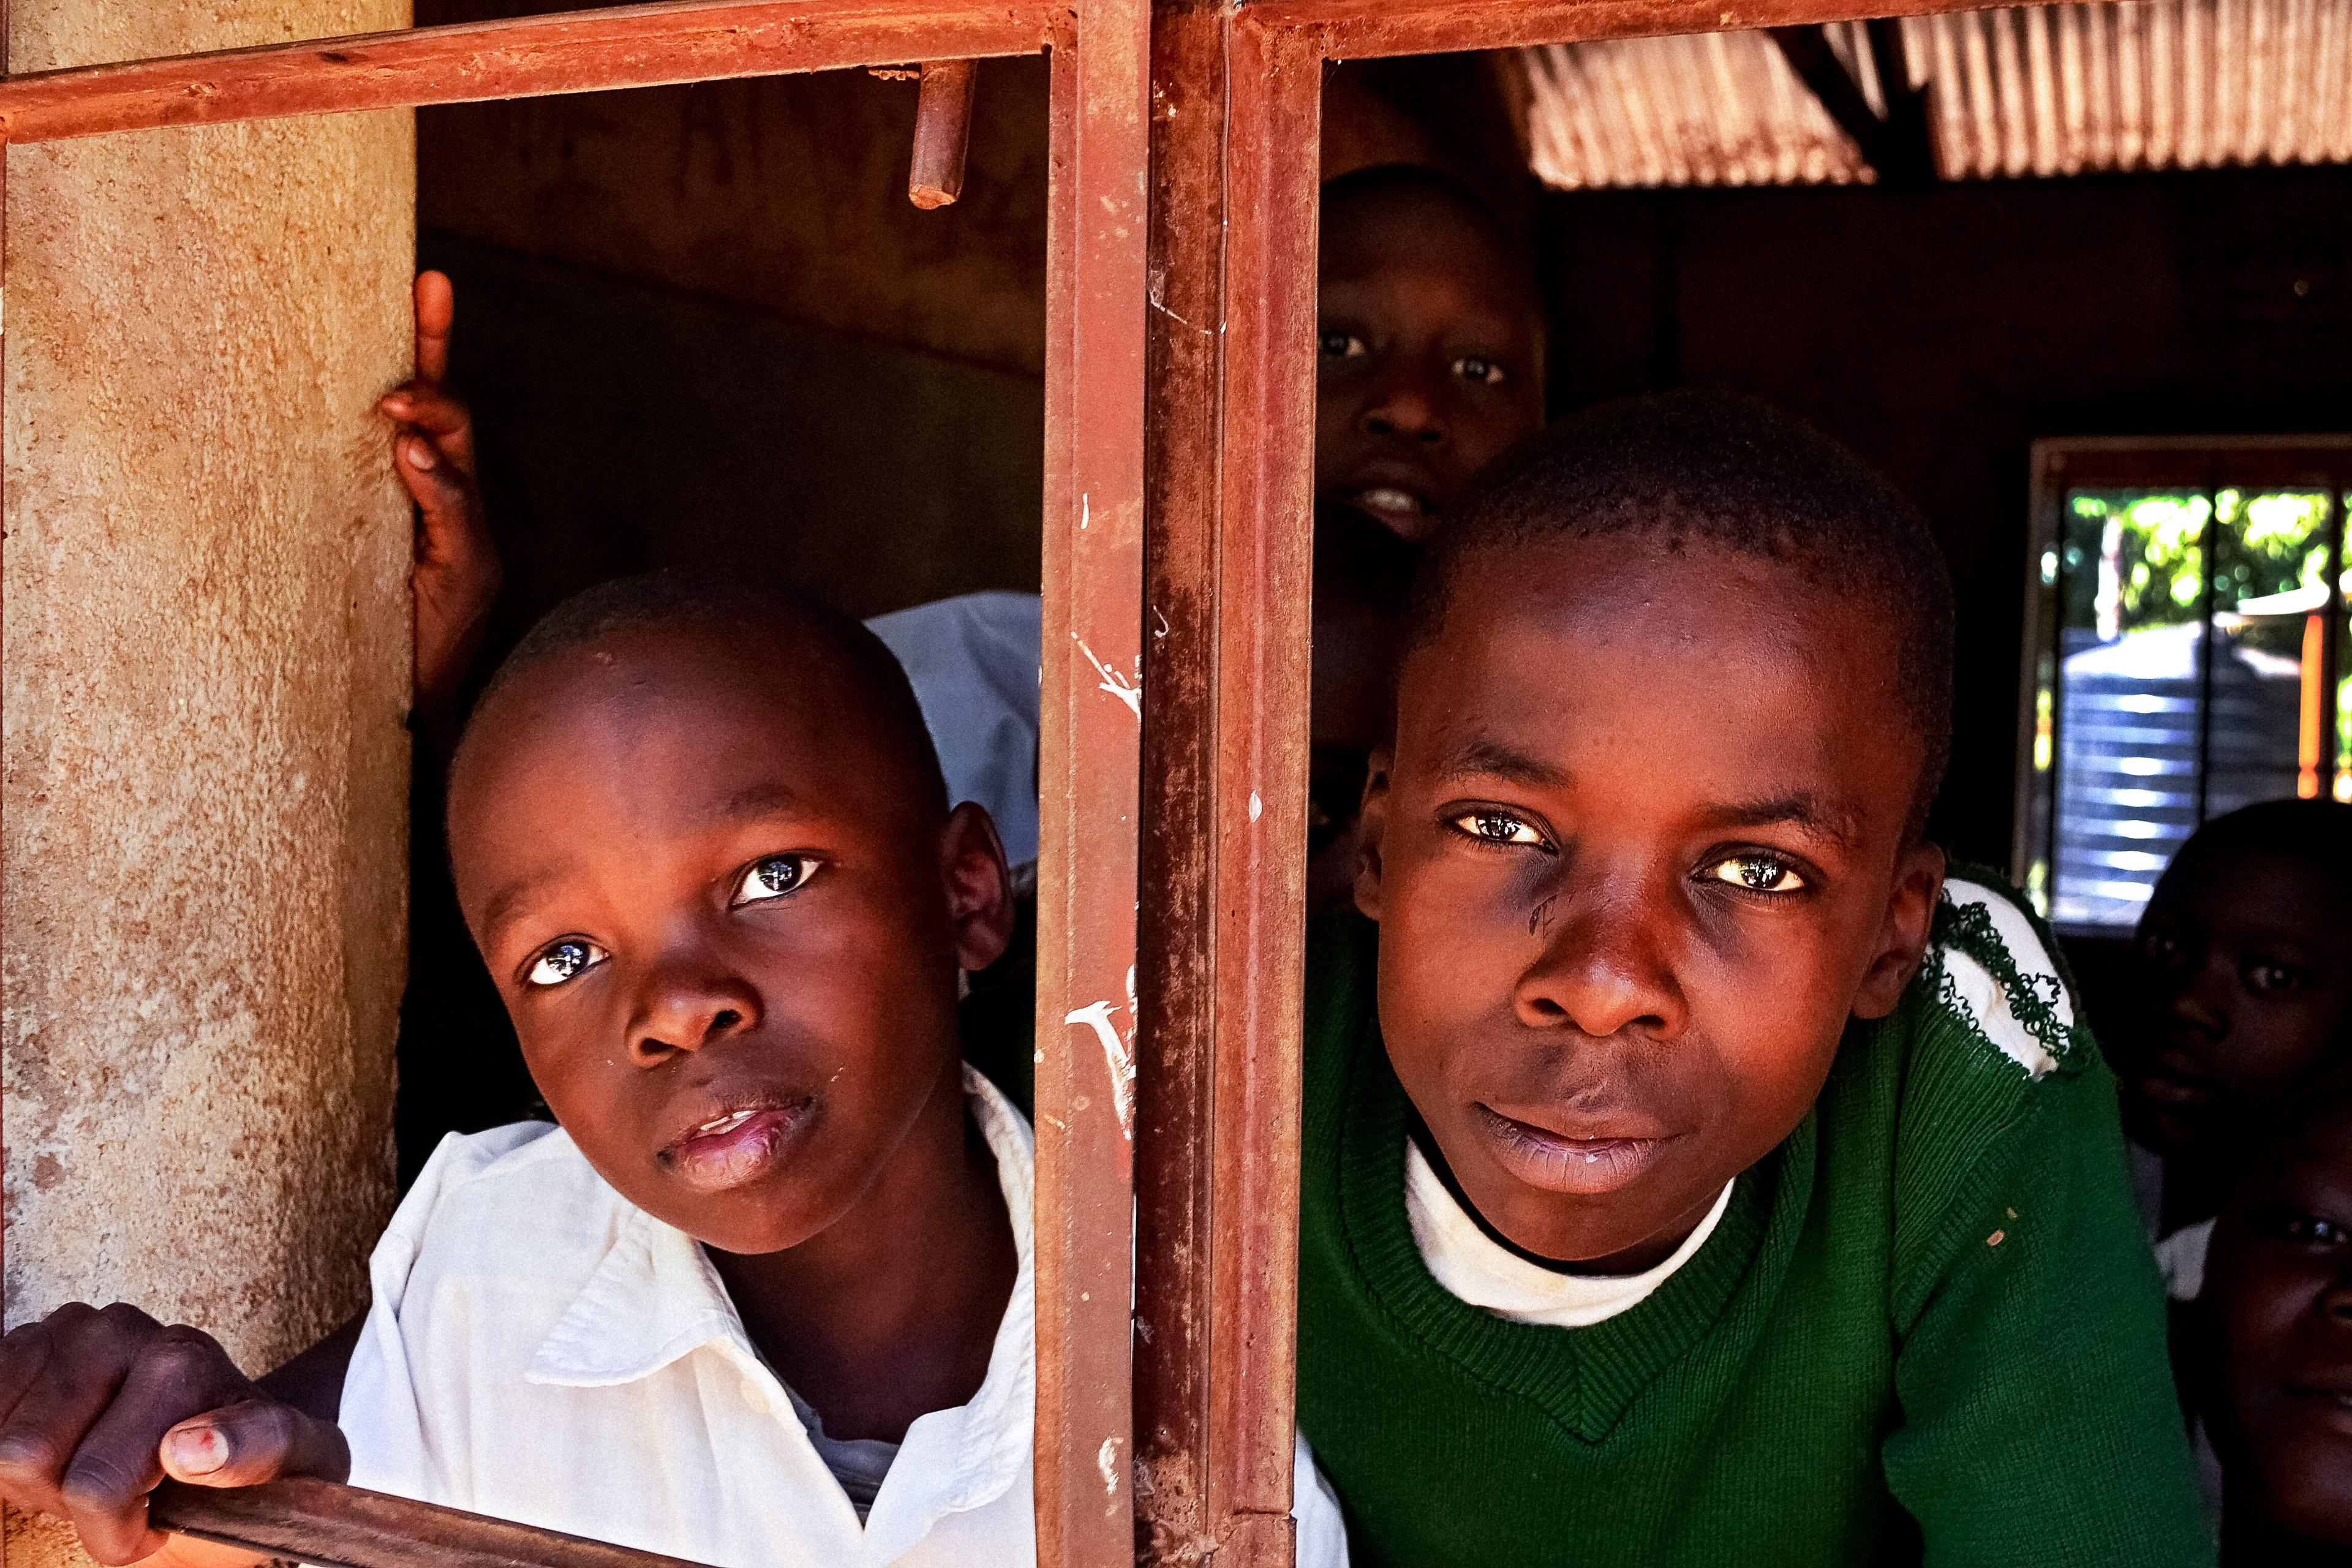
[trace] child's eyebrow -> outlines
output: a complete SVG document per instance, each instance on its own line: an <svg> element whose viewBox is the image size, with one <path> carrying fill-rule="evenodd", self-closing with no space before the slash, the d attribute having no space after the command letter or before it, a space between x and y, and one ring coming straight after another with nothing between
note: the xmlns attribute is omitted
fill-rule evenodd
<svg viewBox="0 0 2352 1568"><path fill-rule="evenodd" d="M1832 806L1807 790L1792 790L1778 795L1710 807L1706 814L1709 819L1726 826L1749 827L1784 824L1843 847L1850 847L1859 835L1859 815L1851 809Z"/></svg>
<svg viewBox="0 0 2352 1568"><path fill-rule="evenodd" d="M1496 778L1531 787L1559 787L1570 782L1567 771L1498 742L1485 738L1474 738L1456 746L1442 759L1439 771L1444 777L1476 776Z"/></svg>
<svg viewBox="0 0 2352 1568"><path fill-rule="evenodd" d="M799 797L787 786L770 781L764 781L739 789L701 814L704 821L735 821L770 816L792 810L799 804Z"/></svg>
<svg viewBox="0 0 2352 1568"><path fill-rule="evenodd" d="M546 887L561 879L562 870L549 870L519 879L499 888L486 902L482 925L485 945L493 944L505 927Z"/></svg>

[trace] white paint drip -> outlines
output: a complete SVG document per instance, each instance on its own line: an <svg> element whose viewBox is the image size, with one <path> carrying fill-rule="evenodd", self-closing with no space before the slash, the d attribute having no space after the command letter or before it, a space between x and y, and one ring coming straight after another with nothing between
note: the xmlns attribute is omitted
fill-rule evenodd
<svg viewBox="0 0 2352 1568"><path fill-rule="evenodd" d="M1253 791L1249 796L1248 806L1248 820L1254 824L1260 820L1263 813L1263 803L1258 792Z"/></svg>
<svg viewBox="0 0 2352 1568"><path fill-rule="evenodd" d="M1095 654L1088 645L1074 631L1071 636L1082 653L1098 674L1098 688L1126 703L1139 723L1143 693L1139 679L1131 679L1115 670Z"/></svg>
<svg viewBox="0 0 2352 1568"><path fill-rule="evenodd" d="M1118 1453L1120 1439L1113 1436L1105 1439L1097 1455L1097 1466L1106 1484L1107 1498L1116 1499L1118 1489Z"/></svg>
<svg viewBox="0 0 2352 1568"><path fill-rule="evenodd" d="M1087 529L1090 523L1090 496L1082 491L1081 503L1081 531Z"/></svg>
<svg viewBox="0 0 2352 1568"><path fill-rule="evenodd" d="M1133 1089L1136 1073L1130 1043L1120 1035L1115 1022L1116 1005L1105 999L1072 1011L1066 1017L1066 1025L1085 1025L1094 1030L1104 1053L1114 1098L1114 1102L1123 1136L1133 1141Z"/></svg>

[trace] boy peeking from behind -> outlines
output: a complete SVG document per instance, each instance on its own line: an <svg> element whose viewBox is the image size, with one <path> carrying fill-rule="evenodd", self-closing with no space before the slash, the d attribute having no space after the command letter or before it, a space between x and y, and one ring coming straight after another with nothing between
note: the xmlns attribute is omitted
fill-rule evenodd
<svg viewBox="0 0 2352 1568"><path fill-rule="evenodd" d="M2200 1297L2192 1310L2191 1358L2200 1420L2222 1463L2221 1557L2226 1568L2315 1568L2352 1560L2352 1076L2340 1072L2264 1103L2246 1131L2243 1164L2216 1221Z"/></svg>
<svg viewBox="0 0 2352 1568"><path fill-rule="evenodd" d="M2211 1559L2167 1367L2160 1294L2127 1186L2114 1094L2041 928L1997 879L1951 878L1922 827L1948 750L1952 610L1947 574L1922 517L1862 461L1799 423L1746 400L1687 394L1597 411L1516 458L1431 549L1409 605L1392 748L1375 759L1365 798L1359 908L1310 944L1299 1418L1348 1513L1357 1559L1381 1564L1750 1563L2177 1563Z"/></svg>
<svg viewBox="0 0 2352 1568"><path fill-rule="evenodd" d="M1032 1132L1020 1113L961 1059L957 977L998 957L1011 923L1006 868L988 815L970 803L951 808L911 692L887 649L856 624L790 599L657 576L605 584L562 605L517 647L478 704L451 768L449 837L458 900L511 1015L534 1080L561 1126L526 1122L442 1142L373 1255L373 1301L362 1325L257 1386L204 1334L122 1308L68 1307L0 1342L0 1497L71 1521L101 1562L227 1565L246 1557L149 1528L145 1496L163 1475L219 1486L307 1473L719 1565L1015 1567L1034 1562ZM1302 1460L1303 1562L1345 1563L1335 1517Z"/></svg>

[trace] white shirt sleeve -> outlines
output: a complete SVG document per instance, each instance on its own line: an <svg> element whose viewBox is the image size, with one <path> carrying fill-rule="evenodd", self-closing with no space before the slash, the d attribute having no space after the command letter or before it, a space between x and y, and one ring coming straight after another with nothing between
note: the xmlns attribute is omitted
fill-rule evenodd
<svg viewBox="0 0 2352 1568"><path fill-rule="evenodd" d="M1294 1514L1297 1529L1297 1568L1348 1568L1349 1552L1339 1501L1315 1463L1302 1434L1295 1436Z"/></svg>

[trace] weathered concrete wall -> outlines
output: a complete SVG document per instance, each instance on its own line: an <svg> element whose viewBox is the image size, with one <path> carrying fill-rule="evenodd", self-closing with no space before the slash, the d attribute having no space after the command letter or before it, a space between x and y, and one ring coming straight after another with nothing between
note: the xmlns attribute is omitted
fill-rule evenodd
<svg viewBox="0 0 2352 1568"><path fill-rule="evenodd" d="M405 113L142 134L8 153L5 700L4 1107L6 1320L12 1326L69 1299L123 1299L215 1330L248 1365L268 1364L352 1310L363 1299L363 1257L390 1204L392 1051L404 957L408 517L371 403L407 368L414 203L413 120ZM235 0L197 7L131 0L17 0L8 43L15 70L405 25L406 0ZM8 1568L81 1562L56 1533L10 1521Z"/></svg>

